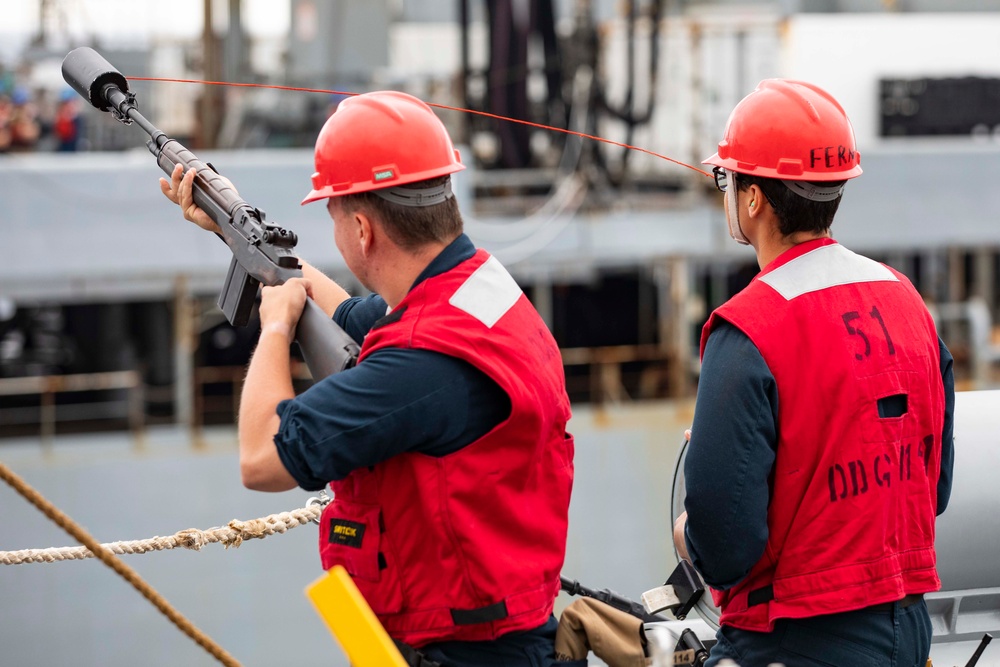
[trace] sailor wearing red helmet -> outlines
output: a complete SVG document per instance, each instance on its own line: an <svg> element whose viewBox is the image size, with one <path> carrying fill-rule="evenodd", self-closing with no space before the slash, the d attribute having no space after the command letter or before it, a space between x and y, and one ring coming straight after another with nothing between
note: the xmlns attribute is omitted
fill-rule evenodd
<svg viewBox="0 0 1000 667"><path fill-rule="evenodd" d="M345 99L327 121L316 140L312 188L302 204L324 200L333 222L334 240L349 269L374 295L353 298L315 268L304 266L305 278L262 290L260 341L249 366L239 412L240 461L245 486L262 491L333 488L334 498L321 517L319 548L323 568L344 565L389 634L406 650L419 649L424 658L448 666L545 666L554 660L555 619L552 614L565 553L569 501L573 475L573 437L565 431L570 412L559 349L537 312L503 266L464 235L461 215L451 189L450 175L464 168L443 125L427 104L403 93L382 90ZM321 380L296 397L289 371L289 348L307 293L362 345L358 366ZM185 217L210 230L214 224L191 200L192 173L178 170L160 188L184 209Z"/></svg>
<svg viewBox="0 0 1000 667"><path fill-rule="evenodd" d="M940 589L934 548L935 516L947 508L952 479L954 381L951 358L919 294L902 273L846 249L831 237L830 229L847 181L862 174L851 121L836 100L820 87L799 81L772 79L763 82L734 108L716 154L704 161L713 166L732 238L753 247L761 271L746 288L712 313L701 334L702 371L685 467L686 511L674 524L674 543L680 556L689 558L712 588L722 624L707 667L727 657L746 667L776 663L798 666L925 665L933 632L923 594Z"/></svg>

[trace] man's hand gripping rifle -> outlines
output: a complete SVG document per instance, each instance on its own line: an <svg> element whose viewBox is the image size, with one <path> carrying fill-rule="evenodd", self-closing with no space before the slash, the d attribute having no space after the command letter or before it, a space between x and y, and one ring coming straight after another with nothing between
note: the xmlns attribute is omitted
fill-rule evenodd
<svg viewBox="0 0 1000 667"><path fill-rule="evenodd" d="M229 182L185 147L155 127L138 112L135 95L130 92L126 78L94 50L82 46L70 52L62 63L63 78L88 102L101 111L108 111L119 121L127 125L134 122L150 136L147 146L162 170L169 176L177 164L183 165L184 171L196 169L193 191L194 202L216 222L233 256L218 304L231 324L242 327L247 324L260 285L279 285L302 274L300 262L293 251L298 239L294 233L267 222L264 213L240 198ZM308 299L296 329L296 338L313 379L319 379L353 366L357 361L359 345L312 300Z"/></svg>

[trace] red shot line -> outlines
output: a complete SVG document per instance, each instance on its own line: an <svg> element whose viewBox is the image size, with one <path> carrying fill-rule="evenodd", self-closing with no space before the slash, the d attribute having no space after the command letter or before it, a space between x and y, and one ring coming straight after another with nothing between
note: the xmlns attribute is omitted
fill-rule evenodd
<svg viewBox="0 0 1000 667"><path fill-rule="evenodd" d="M441 109L477 115L502 121L520 124L536 128L575 136L647 154L697 172L709 178L713 177L711 173L692 165L645 148L593 135L477 110L427 102L429 106ZM131 77L125 77L131 81L140 81L195 84L237 87L272 89L295 92L320 93L333 95L354 96L359 94L351 92L267 84L209 81L203 80L153 77Z"/></svg>

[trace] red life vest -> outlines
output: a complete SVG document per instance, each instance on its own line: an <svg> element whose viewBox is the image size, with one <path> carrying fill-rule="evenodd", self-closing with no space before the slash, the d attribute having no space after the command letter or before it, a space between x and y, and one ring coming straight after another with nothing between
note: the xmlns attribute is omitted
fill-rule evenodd
<svg viewBox="0 0 1000 667"><path fill-rule="evenodd" d="M320 547L323 568L343 564L390 635L415 647L441 640L484 641L510 632L536 628L548 620L560 587L560 572L564 561L573 470L573 437L565 431L570 412L560 352L548 329L521 290L499 262L481 249L473 257L453 269L418 283L389 315L372 329L363 343L359 364L375 351L386 347L434 350L467 361L491 377L511 397L511 416L477 441L443 458L408 452L330 483L336 497L321 516Z"/></svg>
<svg viewBox="0 0 1000 667"><path fill-rule="evenodd" d="M934 548L936 506L944 412L944 398L936 327L920 296L902 273L849 251L829 238L798 244L766 267L747 288L714 312L702 331L701 352L718 317L731 322L752 340L775 378L778 394L778 444L771 482L767 549L745 579L729 590L712 592L723 623L751 631L771 631L777 618L799 618L853 610L939 589ZM906 407L880 418L879 401L892 396L897 405Z"/></svg>

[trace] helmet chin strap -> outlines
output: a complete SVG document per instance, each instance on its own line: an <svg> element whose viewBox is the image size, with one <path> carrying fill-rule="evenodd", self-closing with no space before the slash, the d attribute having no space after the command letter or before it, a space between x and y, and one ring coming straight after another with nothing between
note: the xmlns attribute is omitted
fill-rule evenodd
<svg viewBox="0 0 1000 667"><path fill-rule="evenodd" d="M750 242L742 231L739 222L739 215L737 203L735 176L733 172L726 170L728 183L726 191L727 202L726 213L728 227L731 238L741 245L750 245Z"/></svg>

